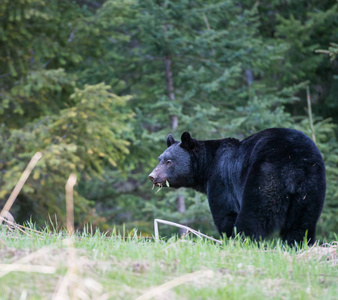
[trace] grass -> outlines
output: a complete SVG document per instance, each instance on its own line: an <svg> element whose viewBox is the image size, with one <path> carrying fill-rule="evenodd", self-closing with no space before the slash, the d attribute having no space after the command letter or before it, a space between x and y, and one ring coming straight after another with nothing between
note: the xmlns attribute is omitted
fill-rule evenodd
<svg viewBox="0 0 338 300"><path fill-rule="evenodd" d="M136 234L125 239L118 235L105 235L98 231L93 234L86 232L69 236L64 232L53 232L47 228L41 233L29 231L30 236L17 231L10 231L3 225L0 229L0 299L188 299L338 299L338 260L337 245L333 243L324 247L318 246L301 250L286 248L276 243L263 246L249 241L230 240L221 245L206 240L178 239L174 238L156 243L152 239L140 238Z"/></svg>
<svg viewBox="0 0 338 300"><path fill-rule="evenodd" d="M10 221L10 209L28 176L41 155L37 153L30 162L0 213L0 223L5 221L6 225L0 226L0 299L51 299L55 300L80 299L135 299L139 300L156 299L332 299L338 299L338 262L337 243L303 249L287 248L276 242L259 244L246 240L224 240L222 245L209 240L187 238L156 242L152 239L139 237L135 234L126 238L114 233L109 236L98 231L91 233L88 229L81 233L74 234L72 193L76 178L71 174L66 185L67 221L67 231L50 230L48 226L41 232L35 230L32 225L25 228Z"/></svg>

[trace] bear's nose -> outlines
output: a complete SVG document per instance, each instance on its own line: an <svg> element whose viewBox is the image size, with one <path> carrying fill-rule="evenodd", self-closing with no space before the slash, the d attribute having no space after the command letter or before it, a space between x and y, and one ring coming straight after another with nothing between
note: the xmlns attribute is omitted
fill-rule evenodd
<svg viewBox="0 0 338 300"><path fill-rule="evenodd" d="M154 180L154 178L151 173L149 176L149 178L153 183Z"/></svg>

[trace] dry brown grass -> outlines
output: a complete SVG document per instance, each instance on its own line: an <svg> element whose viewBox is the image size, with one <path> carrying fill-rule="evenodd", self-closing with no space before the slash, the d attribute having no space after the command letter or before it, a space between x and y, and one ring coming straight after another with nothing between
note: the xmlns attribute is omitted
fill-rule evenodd
<svg viewBox="0 0 338 300"><path fill-rule="evenodd" d="M310 248L306 250L302 250L298 255L298 259L307 261L308 260L314 260L326 262L332 265L333 266L337 266L338 264L338 242L332 242L334 243L319 245L315 245Z"/></svg>

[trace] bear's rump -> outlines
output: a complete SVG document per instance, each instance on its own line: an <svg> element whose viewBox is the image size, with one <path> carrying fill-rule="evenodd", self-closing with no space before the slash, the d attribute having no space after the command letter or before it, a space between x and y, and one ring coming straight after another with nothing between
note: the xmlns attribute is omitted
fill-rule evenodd
<svg viewBox="0 0 338 300"><path fill-rule="evenodd" d="M244 188L241 211L249 214L256 218L267 233L286 227L287 223L300 216L311 207L320 214L321 209L324 196L319 193L322 189L323 182L320 166L320 160L316 170L316 165L312 168L312 163L306 160L302 162L280 161L274 163L265 161L254 164L250 170ZM317 216L313 216L313 222L316 222Z"/></svg>

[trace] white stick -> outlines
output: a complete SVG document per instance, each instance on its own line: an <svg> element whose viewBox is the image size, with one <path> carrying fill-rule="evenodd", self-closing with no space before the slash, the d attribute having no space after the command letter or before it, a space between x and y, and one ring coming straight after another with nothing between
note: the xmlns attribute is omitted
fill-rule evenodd
<svg viewBox="0 0 338 300"><path fill-rule="evenodd" d="M197 231L187 226L176 223L173 222L160 219L154 219L154 227L155 241L158 242L159 240L159 234L158 227L158 223L166 224L167 225L174 226L180 228L186 229L186 230L191 232L197 236L202 239L202 237L209 239L220 244L222 244L222 241L215 239Z"/></svg>

